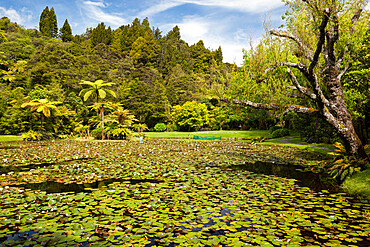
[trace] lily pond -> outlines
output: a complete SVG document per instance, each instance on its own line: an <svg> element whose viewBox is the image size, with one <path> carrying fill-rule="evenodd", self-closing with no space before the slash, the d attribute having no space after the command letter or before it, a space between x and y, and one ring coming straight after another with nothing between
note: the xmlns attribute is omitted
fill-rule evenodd
<svg viewBox="0 0 370 247"><path fill-rule="evenodd" d="M370 246L370 205L346 196L335 183L321 172L328 160L319 154L303 150L278 146L265 146L233 141L155 140L151 140L143 143L118 141L94 142L61 141L0 143L0 246L218 246L300 246L304 245L323 246Z"/></svg>

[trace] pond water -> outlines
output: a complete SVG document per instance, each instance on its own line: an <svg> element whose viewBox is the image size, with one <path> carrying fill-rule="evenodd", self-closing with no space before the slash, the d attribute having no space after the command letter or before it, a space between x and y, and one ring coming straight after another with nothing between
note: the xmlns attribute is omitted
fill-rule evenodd
<svg viewBox="0 0 370 247"><path fill-rule="evenodd" d="M44 191L48 193L55 193L72 192L77 193L84 192L88 193L92 191L89 189L97 189L106 187L111 184L116 183L130 184L147 183L161 183L165 181L154 179L123 179L117 178L119 179L110 179L98 181L90 183L68 183L68 184L51 181L47 181L39 183L30 183L26 184L16 185L16 187L20 187L25 189L36 190Z"/></svg>
<svg viewBox="0 0 370 247"><path fill-rule="evenodd" d="M314 191L319 192L323 190L326 190L330 192L343 192L340 188L336 181L331 178L327 175L322 173L315 173L307 171L304 172L304 167L299 166L295 165L286 165L263 162L258 161L254 163L247 163L239 165L235 165L229 166L224 169L229 170L245 170L253 172L259 174L268 175L272 175L296 180L296 184L302 187L307 187Z"/></svg>
<svg viewBox="0 0 370 247"><path fill-rule="evenodd" d="M5 246L35 246L39 245L86 246L96 245L101 246L123 245L132 246L192 246L230 246L250 244L256 246L300 246L304 245L331 246L370 246L370 205L353 200L340 191L335 183L323 174L299 171L305 169L300 164L319 165L314 162L323 162L315 155L278 147L262 147L245 144L231 142L157 141L138 143L130 142L117 143L105 142L88 143L62 142L45 144L33 149L41 160L47 158L50 153L56 152L58 157L79 157L86 156L98 158L66 162L56 162L52 165L32 167L27 171L3 174L0 184L0 241ZM23 154L16 149L7 149L4 157L0 151L0 160L10 156L24 161ZM74 183L83 177L84 183ZM297 158L299 164L282 165L293 163Z"/></svg>

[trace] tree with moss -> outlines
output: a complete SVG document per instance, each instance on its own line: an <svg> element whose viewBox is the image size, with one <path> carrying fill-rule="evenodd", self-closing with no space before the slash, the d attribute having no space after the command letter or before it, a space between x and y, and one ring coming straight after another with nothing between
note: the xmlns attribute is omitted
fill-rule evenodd
<svg viewBox="0 0 370 247"><path fill-rule="evenodd" d="M280 88L275 88L275 91L285 92L289 89L293 89L306 100L305 105L290 104L288 100L284 105L272 101L268 104L255 103L250 100L235 100L223 99L227 102L232 102L246 106L269 110L277 110L285 107L284 114L292 111L303 114L309 114L316 112L336 131L343 143L348 155L368 158L363 145L354 128L351 114L348 109L343 91L343 77L350 67L349 60L349 50L353 42L364 32L360 30L369 25L367 18L361 15L367 3L365 0L353 1L292 0L285 3L290 10L286 16L287 24L287 29L270 30L269 35L262 42L273 39L284 40L281 46L275 50L288 50L285 57L281 56L281 52L275 52L276 56L269 61L263 59L264 53L257 53L262 59L253 61L259 61L263 63L254 63L253 67L259 67L260 75L257 79L261 84L269 85L274 80L280 83ZM279 74L280 78L271 79L271 74Z"/></svg>

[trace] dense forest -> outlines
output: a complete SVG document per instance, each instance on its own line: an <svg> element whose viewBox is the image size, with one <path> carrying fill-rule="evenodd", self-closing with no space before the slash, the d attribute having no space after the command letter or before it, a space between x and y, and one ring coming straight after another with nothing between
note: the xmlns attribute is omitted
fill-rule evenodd
<svg viewBox="0 0 370 247"><path fill-rule="evenodd" d="M50 102L59 102L57 110L50 113L43 126L45 131L65 134L73 132L80 125L89 125L95 111L89 108L96 101L96 95L84 101L80 91L87 87L79 83L86 81L94 82L100 80L112 84L105 88L115 92L114 96L109 94L102 102L110 102L130 111L135 117L137 123L146 124L150 129L157 123L162 122L171 125L174 121L172 111L173 106L192 101L206 104L210 114L217 114L217 108L210 103L212 92L230 84L233 71L238 70L235 65L223 63L221 47L213 51L205 47L202 41L190 46L181 38L180 29L176 26L164 36L158 28L151 28L147 18L143 20L135 19L131 25L124 25L114 31L103 23L94 28L88 28L84 34L73 36L67 20L58 32L54 9L46 7L40 18L40 30L24 29L4 16L0 21L1 37L0 43L1 57L1 74L0 85L2 92L0 103L0 134L16 134L33 129L38 130L40 123L40 114L31 112L32 108L21 107L24 102L46 99ZM204 122L207 127L211 124L218 128L219 123Z"/></svg>
<svg viewBox="0 0 370 247"><path fill-rule="evenodd" d="M304 104L315 109L315 103L310 103L302 92L286 84L291 78L279 68L268 74L263 74L275 60L295 60L304 55L292 38L287 42L271 32L266 34L259 44L244 52L244 65L238 68L235 64L223 63L222 49L212 50L206 48L202 40L191 46L181 39L180 28L176 26L166 34L150 25L148 18L133 20L132 24L124 25L114 30L102 23L80 35L73 35L67 19L59 30L54 9L46 7L40 16L39 30L23 28L4 16L0 21L0 108L0 134L18 134L32 130L62 136L73 133L84 135L92 133L98 136L106 134L111 138L126 138L132 130L178 130L189 131L202 129L267 129L276 125L300 131L301 135L317 142L332 142L338 139L333 128L314 110L308 115L301 115L296 112L287 112L281 107L261 109L238 104L231 104L220 101L221 97L244 99L266 104L273 102L275 106ZM347 69L342 79L343 93L357 133L364 144L368 143L370 122L369 109L369 46L370 29L368 25L369 13L364 10L356 27L357 32L351 38L345 65ZM296 10L293 14L288 12L284 17L287 21L286 28L299 28L297 32L304 32L305 28L318 28L296 24L300 12ZM309 36L303 42L310 43Z"/></svg>

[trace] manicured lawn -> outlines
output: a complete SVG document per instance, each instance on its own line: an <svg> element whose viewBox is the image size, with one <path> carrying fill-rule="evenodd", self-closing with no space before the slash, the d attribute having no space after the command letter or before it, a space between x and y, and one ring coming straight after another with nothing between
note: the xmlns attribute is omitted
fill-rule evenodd
<svg viewBox="0 0 370 247"><path fill-rule="evenodd" d="M11 135L0 135L0 142L6 142L15 141L19 141L23 139L19 136Z"/></svg>
<svg viewBox="0 0 370 247"><path fill-rule="evenodd" d="M253 131L209 131L187 132L146 132L147 136L151 138L163 138L167 139L178 138L187 138L192 139L194 136L209 137L234 138L253 139L258 137L271 138L271 135L268 130L255 130Z"/></svg>

